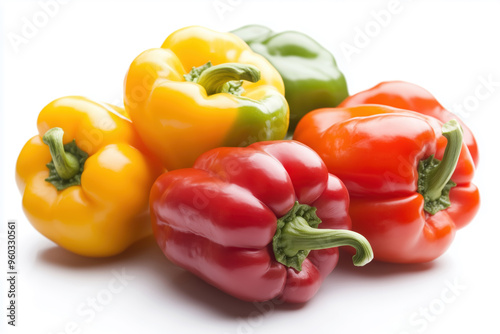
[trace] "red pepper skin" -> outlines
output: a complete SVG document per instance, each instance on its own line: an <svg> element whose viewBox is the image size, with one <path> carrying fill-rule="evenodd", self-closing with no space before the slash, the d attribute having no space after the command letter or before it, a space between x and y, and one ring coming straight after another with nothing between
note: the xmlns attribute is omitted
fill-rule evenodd
<svg viewBox="0 0 500 334"><path fill-rule="evenodd" d="M320 157L306 146L294 141L257 142L246 148L219 148L206 152L199 157L192 168L176 170L161 175L152 187L150 198L153 231L160 248L171 261L195 274L216 287L240 299L248 301L264 301L277 298L287 302L300 303L309 300L318 290L322 281L336 266L338 259L338 248L311 251L303 263L300 273L276 261L270 245L277 226L277 219L287 213L296 201L316 207L318 216L322 221L318 228L341 229L350 229L351 223L348 213L349 199L347 190L339 179L329 174Z"/></svg>
<svg viewBox="0 0 500 334"><path fill-rule="evenodd" d="M408 82L400 81L383 82L371 88L348 97L337 107L344 108L365 104L377 104L389 106L396 108L410 110L433 117L445 123L452 119L456 119L462 127L464 134L464 141L467 146L476 166L479 160L479 153L477 143L473 134L463 121L462 121L454 114L443 107L429 91L417 85Z"/></svg>
<svg viewBox="0 0 500 334"><path fill-rule="evenodd" d="M451 178L458 185L450 189L450 198L451 206L433 215L423 211L424 198L417 192L418 170L419 161L433 155L441 161L447 141L441 134L441 122L432 117L409 111L378 105L362 105L349 108L330 108L320 109L310 112L300 121L294 134L294 139L304 143L315 150L323 159L329 170L343 181L349 191L351 204L349 210L352 221L352 229L366 237L372 246L376 260L400 263L414 263L431 261L444 253L451 243L457 230L468 224L475 215L479 207L479 193L477 187L471 183L474 173L474 164L466 146L462 144L457 166Z"/></svg>

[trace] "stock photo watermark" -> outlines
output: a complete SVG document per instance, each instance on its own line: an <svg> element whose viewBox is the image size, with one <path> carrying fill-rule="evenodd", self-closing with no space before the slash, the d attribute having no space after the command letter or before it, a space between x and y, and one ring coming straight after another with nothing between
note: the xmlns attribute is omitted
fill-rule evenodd
<svg viewBox="0 0 500 334"><path fill-rule="evenodd" d="M434 323L438 320L440 316L444 314L451 304L455 303L463 292L467 290L467 286L462 283L457 277L452 280L445 280L443 285L444 285L439 294L425 305L421 306L415 311L409 315L407 322L410 328L400 332L397 334L406 334L423 333Z"/></svg>
<svg viewBox="0 0 500 334"><path fill-rule="evenodd" d="M477 111L480 109L481 103L489 99L500 91L500 81L493 77L491 73L486 76L482 75L478 77L477 81L478 81L472 93L464 97L460 102L453 105L450 111L462 118L466 119L470 117L472 113Z"/></svg>
<svg viewBox="0 0 500 334"><path fill-rule="evenodd" d="M370 11L370 20L361 25L354 26L354 34L351 41L348 42L344 41L340 43L340 49L345 59L349 62L351 62L354 56L361 54L363 49L366 49L372 42L375 39L381 34L383 30L389 27L394 18L404 10L404 1L398 0L390 0L383 9L375 10Z"/></svg>
<svg viewBox="0 0 500 334"><path fill-rule="evenodd" d="M253 303L255 310L251 312L246 318L238 317L237 321L238 323L235 333L240 334L250 334L255 333L257 329L263 325L265 319L270 316L274 313L278 305L284 304L283 300L275 299L269 301L263 302L255 302ZM228 332L223 334L229 334Z"/></svg>
<svg viewBox="0 0 500 334"><path fill-rule="evenodd" d="M18 266L17 253L18 249L17 236L17 227L18 225L16 220L9 220L7 224L6 243L6 265L7 270L6 272L7 280L7 306L6 310L7 324L11 326L15 327L17 323L18 311L17 297L18 293Z"/></svg>
<svg viewBox="0 0 500 334"><path fill-rule="evenodd" d="M15 53L18 53L23 45L27 45L30 41L37 37L42 30L48 25L51 20L57 16L60 12L61 7L69 3L72 0L42 0L37 2L38 10L34 11L32 14L23 16L19 19L20 23L19 29L16 31L10 31L5 34L10 43Z"/></svg>
<svg viewBox="0 0 500 334"><path fill-rule="evenodd" d="M217 14L220 20L224 20L227 13L231 13L232 12L239 6L243 3L243 0L214 0L212 3L213 8Z"/></svg>
<svg viewBox="0 0 500 334"><path fill-rule="evenodd" d="M66 322L61 329L54 332L50 332L47 334L79 334L84 333L84 326L94 320L99 313L103 312L106 308L115 298L115 296L123 292L130 282L134 280L135 276L127 272L125 268L121 268L121 271L115 270L111 271L112 278L108 280L107 286L96 293L88 297L77 305L75 312L79 319Z"/></svg>
<svg viewBox="0 0 500 334"><path fill-rule="evenodd" d="M104 137L107 131L112 131L116 126L116 122L109 116L111 115L106 114L101 117L95 127L89 130L82 128L81 133L85 139L79 141L78 145L80 149L86 152L92 152L96 150L104 141ZM106 104L105 104L98 103L110 113L116 116L125 118Z"/></svg>

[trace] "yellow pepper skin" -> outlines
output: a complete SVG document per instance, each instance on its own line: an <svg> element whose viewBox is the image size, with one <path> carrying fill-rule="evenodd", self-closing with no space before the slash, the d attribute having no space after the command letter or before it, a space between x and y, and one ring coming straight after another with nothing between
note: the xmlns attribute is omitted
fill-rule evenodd
<svg viewBox="0 0 500 334"><path fill-rule="evenodd" d="M257 141L284 139L288 128L289 116L288 105L284 97L284 84L279 72L263 57L252 51L246 43L234 34L218 32L198 26L191 26L174 32L168 37L160 48L147 50L138 56L132 63L126 76L124 105L144 143L161 161L168 170L191 167L199 155L213 148L224 146L245 146ZM213 65L212 69L223 67L218 74L207 75L207 84L200 78L207 73L203 72L198 79L191 80L185 77L209 62ZM241 87L243 91L235 93L224 88L223 84L229 81L234 83L244 79ZM242 74L226 73L227 68L235 64L245 67ZM220 74L218 85L209 81Z"/></svg>
<svg viewBox="0 0 500 334"><path fill-rule="evenodd" d="M151 233L148 205L149 191L155 179L163 170L159 161L146 152L144 146L123 109L115 106L98 103L82 97L64 97L51 102L40 112L37 123L39 134L31 138L24 146L18 158L16 168L16 181L23 198L23 209L29 221L42 234L63 248L80 255L92 257L104 257L119 254L132 244ZM46 165L54 159L51 150L45 142L50 129L57 129L59 134L63 133L61 143L67 144L73 142L88 157L80 167L81 175L81 184L69 186L62 190L57 190L55 186L46 180L49 176L49 169ZM69 154L65 145L64 154Z"/></svg>

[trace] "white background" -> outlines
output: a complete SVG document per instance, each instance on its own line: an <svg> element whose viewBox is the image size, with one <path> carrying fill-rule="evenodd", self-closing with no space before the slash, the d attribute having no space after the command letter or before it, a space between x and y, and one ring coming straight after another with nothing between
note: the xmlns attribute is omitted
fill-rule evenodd
<svg viewBox="0 0 500 334"><path fill-rule="evenodd" d="M0 143L1 147L1 229L0 320L3 333L275 333L279 331L290 333L500 333L498 322L500 289L498 246L499 231L498 126L500 119L500 34L499 2L477 1L349 1L255 1L251 0L191 1L62 1L45 15L42 7L53 1L1 1ZM376 263L354 269L346 258L326 280L316 297L303 306L244 303L224 294L166 260L152 239L147 239L116 258L100 260L80 258L57 247L34 230L22 212L20 195L14 181L15 160L24 143L36 133L36 117L41 108L55 98L67 95L84 95L96 100L121 104L123 78L130 63L142 50L160 46L167 35L180 27L197 24L225 32L251 22L267 25L276 31L299 30L312 36L333 52L347 79L351 94L386 80L406 80L427 88L449 109L458 111L479 139L481 159L475 180L481 191L482 207L474 221L458 233L452 246L444 255L432 263L420 265L395 265ZM5 227L8 219L17 219L19 239L18 327L6 326L6 272ZM120 271L127 275L121 285L113 280ZM349 45L357 49L351 56L344 51ZM87 304L97 299L97 312ZM29 23L38 25L35 30L26 30ZM12 38L24 38L18 46ZM369 37L361 36L368 29Z"/></svg>

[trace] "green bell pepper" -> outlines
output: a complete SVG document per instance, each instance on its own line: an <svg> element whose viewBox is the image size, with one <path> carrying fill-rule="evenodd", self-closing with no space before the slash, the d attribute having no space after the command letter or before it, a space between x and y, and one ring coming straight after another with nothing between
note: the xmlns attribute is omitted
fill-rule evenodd
<svg viewBox="0 0 500 334"><path fill-rule="evenodd" d="M292 135L297 124L305 114L317 108L330 107L335 107L343 101L348 95L348 91L345 77L340 71L332 54L312 38L302 33L294 31L288 31L276 33L266 27L258 25L247 25L231 32L242 38L254 51L262 55L276 68L283 78L285 89L285 97L289 104L290 110L290 123L288 131Z"/></svg>

